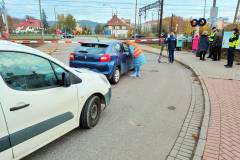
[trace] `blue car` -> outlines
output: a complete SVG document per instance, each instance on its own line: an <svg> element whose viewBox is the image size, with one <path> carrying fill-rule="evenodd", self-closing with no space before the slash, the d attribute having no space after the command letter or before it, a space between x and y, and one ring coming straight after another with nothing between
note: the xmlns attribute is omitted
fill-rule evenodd
<svg viewBox="0 0 240 160"><path fill-rule="evenodd" d="M87 68L93 71L104 74L108 78L111 83L116 84L119 82L121 75L133 69L133 58L129 53L129 49L128 45L118 41L110 41L108 42L93 42L83 43L77 48L76 48L74 52L70 53L70 67L79 68Z"/></svg>

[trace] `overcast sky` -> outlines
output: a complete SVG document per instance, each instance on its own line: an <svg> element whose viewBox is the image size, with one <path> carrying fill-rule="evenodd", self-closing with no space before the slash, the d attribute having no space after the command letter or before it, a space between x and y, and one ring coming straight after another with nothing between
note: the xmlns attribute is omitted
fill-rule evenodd
<svg viewBox="0 0 240 160"><path fill-rule="evenodd" d="M123 18L129 18L134 23L135 5L135 0L42 0L42 7L46 12L49 20L54 20L54 6L56 9L57 14L64 13L64 14L71 13L78 20L90 20L105 23L110 19L112 14L112 9L115 13L117 9L117 11L119 16ZM182 16L188 18L192 17L194 18L198 18L203 16L204 6L204 0L164 0L164 16L170 16L173 12L175 15ZM7 10L10 15L15 17L22 18L26 15L30 15L39 18L39 11L38 0L5 0ZM228 18L232 20L234 15L236 6L237 4L237 0L217 0L217 5L219 8L219 16ZM147 17L146 20L151 20L152 18L157 19L157 9L153 9L147 13ZM147 4L155 2L157 0L138 0L138 7L142 7ZM214 0L207 0L206 17L208 18L210 14L210 8Z"/></svg>

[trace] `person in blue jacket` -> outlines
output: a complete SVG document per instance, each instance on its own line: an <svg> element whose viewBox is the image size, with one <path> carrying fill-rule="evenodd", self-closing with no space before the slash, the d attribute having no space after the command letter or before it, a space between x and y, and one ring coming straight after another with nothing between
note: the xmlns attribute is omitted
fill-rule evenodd
<svg viewBox="0 0 240 160"><path fill-rule="evenodd" d="M173 32L171 32L170 35L171 36L166 39L166 43L168 47L168 51L169 53L168 57L169 63L173 63L174 61L174 52L176 48L177 41L175 36Z"/></svg>
<svg viewBox="0 0 240 160"><path fill-rule="evenodd" d="M135 43L131 42L127 42L128 46L129 44L129 48L130 52L129 50L130 55L134 58L133 65L134 63L134 73L130 76L135 77L140 77L140 72L141 66L145 64L146 62L146 60L144 54L142 52L141 48Z"/></svg>

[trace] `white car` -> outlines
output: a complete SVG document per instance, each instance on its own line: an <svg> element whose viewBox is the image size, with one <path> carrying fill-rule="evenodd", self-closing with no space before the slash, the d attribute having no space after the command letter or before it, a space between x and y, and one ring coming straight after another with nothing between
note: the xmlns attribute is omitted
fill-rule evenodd
<svg viewBox="0 0 240 160"><path fill-rule="evenodd" d="M74 69L67 66L50 56L32 48L6 41L0 41L0 160L5 160L20 159L77 127L80 126L84 128L92 128L98 123L101 111L105 107L109 104L111 97L111 87L108 81L104 75L99 74L86 70Z"/></svg>

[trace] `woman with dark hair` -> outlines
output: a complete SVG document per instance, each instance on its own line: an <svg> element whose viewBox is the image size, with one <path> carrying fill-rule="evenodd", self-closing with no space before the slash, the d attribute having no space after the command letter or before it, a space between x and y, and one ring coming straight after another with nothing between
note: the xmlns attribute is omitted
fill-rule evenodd
<svg viewBox="0 0 240 160"><path fill-rule="evenodd" d="M198 49L200 53L200 60L205 60L205 56L209 48L209 43L208 32L206 31L204 31L200 38L199 44L199 48Z"/></svg>

